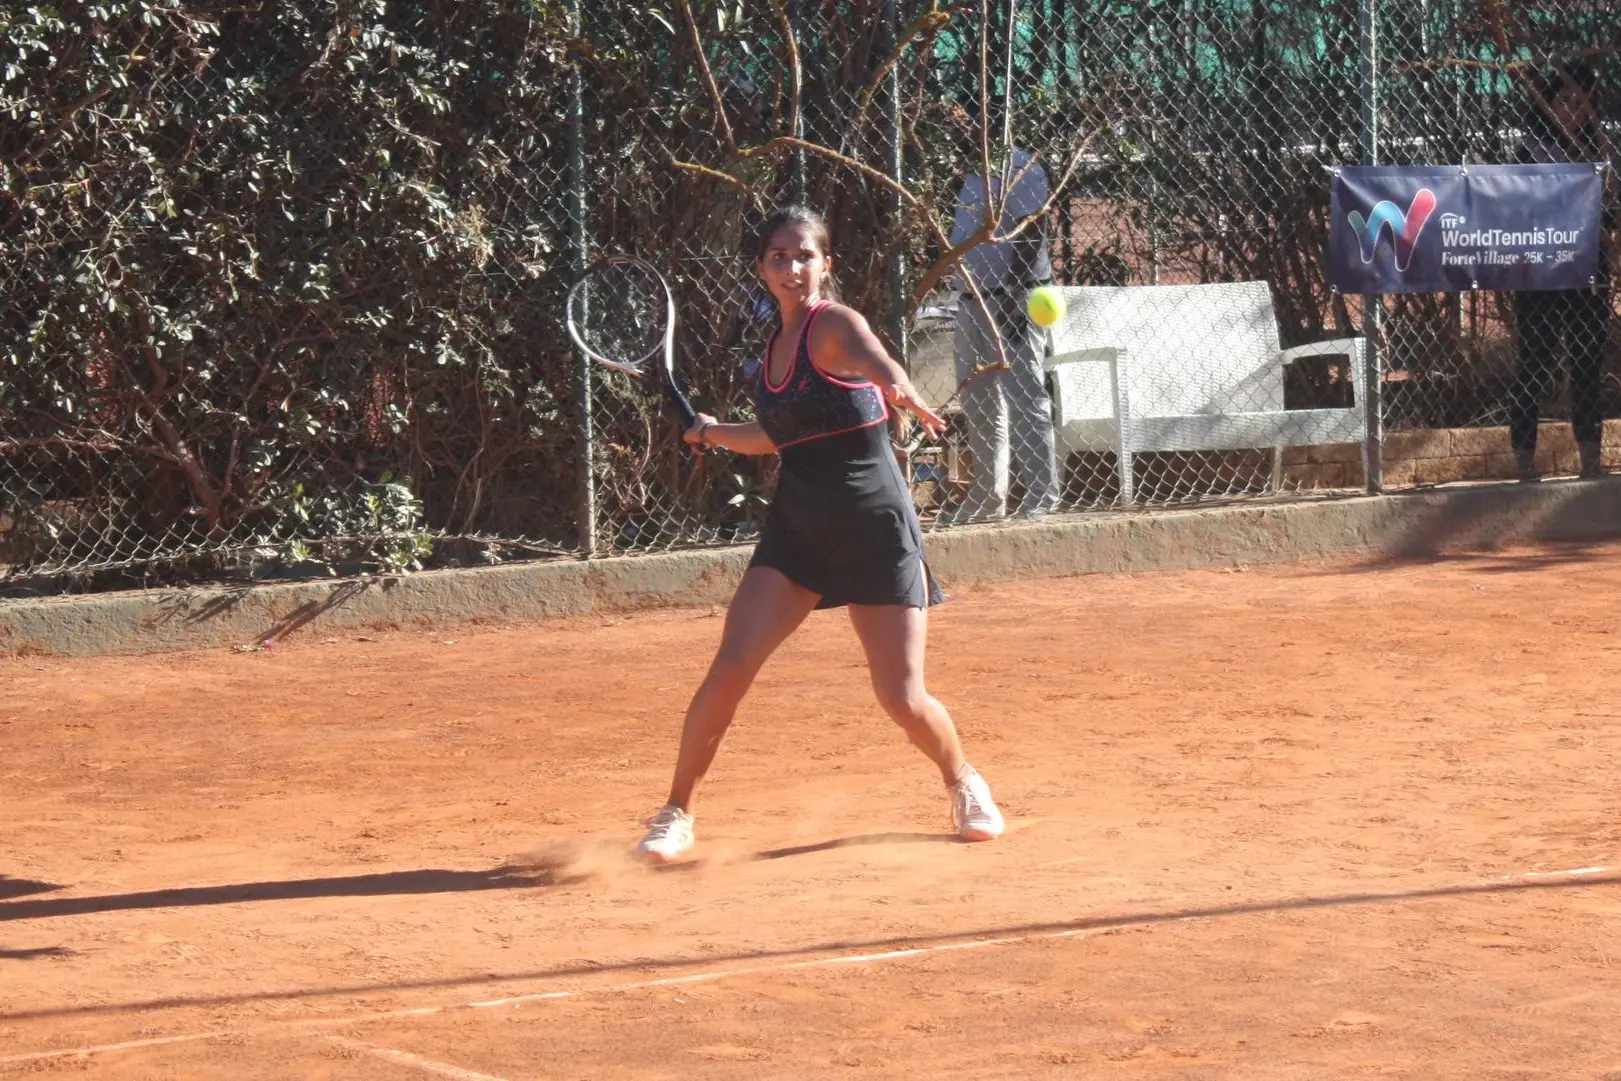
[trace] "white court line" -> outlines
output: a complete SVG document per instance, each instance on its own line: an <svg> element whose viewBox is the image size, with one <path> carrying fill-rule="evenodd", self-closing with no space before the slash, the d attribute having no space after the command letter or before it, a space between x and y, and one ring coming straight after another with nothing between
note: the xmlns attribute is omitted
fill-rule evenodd
<svg viewBox="0 0 1621 1081"><path fill-rule="evenodd" d="M340 1037L327 1037L333 1044L417 1069L430 1074L459 1081L505 1081L499 1077L466 1069L407 1052Z"/></svg>
<svg viewBox="0 0 1621 1081"><path fill-rule="evenodd" d="M238 1034L239 1030L219 1030L210 1032L183 1034L134 1040L116 1043L86 1046L81 1048L39 1052L0 1058L0 1065L82 1056L122 1050L136 1049L213 1039Z"/></svg>
<svg viewBox="0 0 1621 1081"><path fill-rule="evenodd" d="M1585 876L1606 873L1611 868L1599 866L1562 871L1544 872L1528 872L1520 877L1533 878L1571 876ZM1510 879L1515 876L1504 876L1505 879Z"/></svg>
<svg viewBox="0 0 1621 1081"><path fill-rule="evenodd" d="M799 961L719 970L612 985L531 993L501 998L378 1012L340 1017L297 1019L266 1024L0 1057L0 1066L86 1056L115 1051L284 1031L291 1028L347 1027L377 1022L429 1016L462 1010L520 1006L529 1003L623 993L688 984L712 982L735 977L803 970L838 965L879 963L901 958L1092 936L1120 929L1120 924L954 942L857 955L844 954ZM1619 869L1608 865L1500 876L1495 881L1601 875ZM1213 916L1181 916L1177 922L1201 922ZM486 1075L466 1073L466 1079L484 1079Z"/></svg>

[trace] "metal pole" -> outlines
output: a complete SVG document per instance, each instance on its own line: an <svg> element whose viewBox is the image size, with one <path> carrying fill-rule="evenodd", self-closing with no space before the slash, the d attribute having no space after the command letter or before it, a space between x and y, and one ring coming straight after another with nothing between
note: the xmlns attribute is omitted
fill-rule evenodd
<svg viewBox="0 0 1621 1081"><path fill-rule="evenodd" d="M576 275L583 274L589 263L588 234L586 212L588 178L586 168L584 129L584 86L580 63L577 59L569 71L568 135L569 139L569 177L566 197L571 261ZM577 518L578 543L582 557L590 558L597 550L597 519L593 417L592 366L584 354L576 352L576 433L579 449L578 461ZM582 0L570 0L568 14L568 34L577 39L582 33Z"/></svg>
<svg viewBox="0 0 1621 1081"><path fill-rule="evenodd" d="M889 298L889 337L898 361L910 371L906 329L905 232L901 225L903 203L899 193L891 190L888 201L890 248L886 267ZM904 183L904 160L900 113L900 64L894 64L887 79L885 118L886 155L890 180L897 184ZM895 0L885 0L883 10L885 30L882 52L886 57L893 53L898 44L898 13Z"/></svg>
<svg viewBox="0 0 1621 1081"><path fill-rule="evenodd" d="M1364 387L1365 433L1363 449L1367 492L1377 494L1383 490L1383 378L1380 339L1383 310L1382 297L1377 294L1364 294L1362 335L1364 340ZM1360 136L1362 165L1379 164L1379 136L1377 0L1359 0L1359 39L1361 122Z"/></svg>
<svg viewBox="0 0 1621 1081"><path fill-rule="evenodd" d="M1158 209L1161 199L1157 173L1158 136L1151 136L1143 164L1147 174L1147 204L1146 211L1149 253L1149 268L1148 285L1160 285L1161 258L1158 224ZM1149 95L1157 96L1163 92L1165 81L1160 63L1162 49L1156 32L1157 24L1151 24L1149 28L1150 39L1149 64ZM1157 113L1161 103L1155 100L1150 108Z"/></svg>
<svg viewBox="0 0 1621 1081"><path fill-rule="evenodd" d="M1074 67L1077 61L1070 48L1071 40L1069 0L1054 0L1053 11L1057 29L1055 34L1057 59L1053 67L1056 88L1062 100L1075 84ZM1067 195L1059 200L1060 253L1064 270L1063 284L1082 284L1075 280L1073 256L1073 219L1070 199Z"/></svg>

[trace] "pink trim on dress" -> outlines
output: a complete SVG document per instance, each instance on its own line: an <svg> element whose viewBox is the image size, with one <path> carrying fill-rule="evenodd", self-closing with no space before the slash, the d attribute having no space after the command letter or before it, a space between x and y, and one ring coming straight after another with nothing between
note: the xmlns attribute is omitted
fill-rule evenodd
<svg viewBox="0 0 1621 1081"><path fill-rule="evenodd" d="M890 417L887 402L884 403L885 412L883 416L875 420L851 427L830 432L818 433L785 443L777 445L777 449L780 449L834 436L864 429L889 422Z"/></svg>
<svg viewBox="0 0 1621 1081"><path fill-rule="evenodd" d="M839 387L849 389L862 389L868 387L876 388L876 384L864 377L858 377L858 381L852 382L844 380L828 372L817 364L813 356L811 362L813 368L823 379Z"/></svg>
<svg viewBox="0 0 1621 1081"><path fill-rule="evenodd" d="M801 351L808 353L808 337L811 325L816 317L829 302L819 300L813 303L807 315L798 340L795 345L788 372L781 384L773 384L769 375L769 368L772 350L781 330L780 326L773 334L767 346L764 360L763 379L766 388L774 394L780 393L789 386L798 367L798 362Z"/></svg>
<svg viewBox="0 0 1621 1081"><path fill-rule="evenodd" d="M858 382L848 382L831 375L817 365L809 348L808 339L813 322L824 310L832 305L831 301L817 300L808 313L786 377L780 384L773 384L769 376L770 353L781 330L775 331L767 344L762 377L765 386L773 394L780 394L790 385L797 370L801 351L809 358L812 369L820 378L839 387L852 390L871 390L878 398L882 412L879 418L862 424L829 432L821 432L782 444L773 444L778 449L859 430L886 423L891 419L892 413L887 399L872 380L863 379Z"/></svg>

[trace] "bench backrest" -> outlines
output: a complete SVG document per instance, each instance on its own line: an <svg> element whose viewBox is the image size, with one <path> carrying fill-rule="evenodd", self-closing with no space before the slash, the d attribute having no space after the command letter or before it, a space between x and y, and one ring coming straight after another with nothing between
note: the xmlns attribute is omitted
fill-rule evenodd
<svg viewBox="0 0 1621 1081"><path fill-rule="evenodd" d="M1093 349L1127 349L1131 412L1138 417L1271 411L1284 409L1283 371L1279 359L1279 340L1269 284L1263 281L1191 285L1062 287L1067 314L1052 330L1054 355ZM1112 418L1115 412L1107 370L1101 364L1062 366L1054 371L1063 421Z"/></svg>

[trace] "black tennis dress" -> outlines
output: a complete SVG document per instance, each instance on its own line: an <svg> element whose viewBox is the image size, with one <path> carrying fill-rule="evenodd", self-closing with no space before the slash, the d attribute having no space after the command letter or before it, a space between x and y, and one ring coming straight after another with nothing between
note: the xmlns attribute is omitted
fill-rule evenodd
<svg viewBox="0 0 1621 1081"><path fill-rule="evenodd" d="M944 600L923 559L921 528L889 440L889 408L879 388L867 379L844 380L827 374L814 364L808 346L811 325L828 305L819 301L807 315L789 372L781 384L772 385L769 362L776 335L768 343L755 397L757 419L778 450L781 465L777 489L750 565L775 568L793 582L820 595L819 609L855 604L926 607Z"/></svg>

